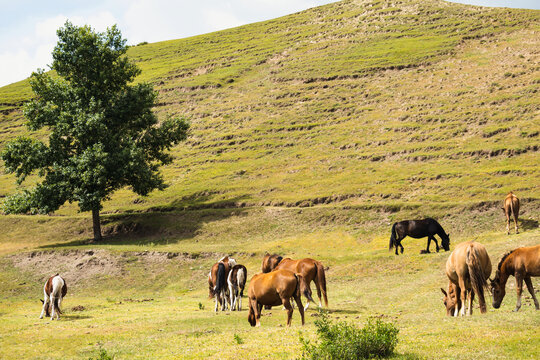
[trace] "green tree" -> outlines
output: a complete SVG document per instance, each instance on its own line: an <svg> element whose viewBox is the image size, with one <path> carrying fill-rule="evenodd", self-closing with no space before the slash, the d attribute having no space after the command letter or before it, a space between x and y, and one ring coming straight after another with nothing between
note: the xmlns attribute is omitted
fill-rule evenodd
<svg viewBox="0 0 540 360"><path fill-rule="evenodd" d="M92 211L94 236L95 241L102 240L99 215L103 201L108 199L115 190L128 186L137 194L144 196L155 189L162 189L166 186L158 167L173 160L167 152L172 146L186 139L189 126L186 120L181 118L169 118L160 122L151 110L157 97L152 85L144 83L133 85L132 81L141 71L125 54L127 50L126 42L115 25L102 33L94 32L90 26L77 27L67 21L57 32L59 40L53 52L53 62L51 67L59 76L53 77L41 70L33 73L29 82L36 97L24 105L23 112L28 121L27 125L30 130L34 131L44 128L48 129L48 142L26 137L19 137L7 144L1 154L7 172L16 174L18 184L22 183L29 174L37 173L41 181L33 188L11 196L4 203L4 212L9 213L50 213L55 211L67 201L77 202L81 211Z"/></svg>

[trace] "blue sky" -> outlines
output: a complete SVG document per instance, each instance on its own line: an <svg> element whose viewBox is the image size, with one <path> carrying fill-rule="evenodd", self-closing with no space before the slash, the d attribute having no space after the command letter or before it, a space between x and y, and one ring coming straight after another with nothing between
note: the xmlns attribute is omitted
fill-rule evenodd
<svg viewBox="0 0 540 360"><path fill-rule="evenodd" d="M68 19L78 25L89 24L98 31L102 31L113 24L117 24L130 45L145 41L152 42L181 38L274 18L313 7L333 2L336 0L113 0L98 0L94 1L66 0L33 1L27 0L0 0L0 86L21 80L27 77L38 68L46 68L52 60L50 54L57 40L55 31ZM487 6L499 6L540 9L540 0L458 0L458 2Z"/></svg>

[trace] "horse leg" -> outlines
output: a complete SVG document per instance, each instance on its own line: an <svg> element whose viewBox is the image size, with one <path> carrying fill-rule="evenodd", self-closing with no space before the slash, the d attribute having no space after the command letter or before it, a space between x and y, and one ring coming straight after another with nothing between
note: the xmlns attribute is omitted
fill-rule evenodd
<svg viewBox="0 0 540 360"><path fill-rule="evenodd" d="M535 295L534 289L532 283L530 276L526 276L524 279L527 286L528 290L532 297L535 305L536 310L540 310L540 308L539 303Z"/></svg>
<svg viewBox="0 0 540 360"><path fill-rule="evenodd" d="M473 290L471 289L469 292L469 297L468 314L466 315L472 315L473 313L473 303L475 294Z"/></svg>
<svg viewBox="0 0 540 360"><path fill-rule="evenodd" d="M217 293L215 295L215 310L214 310L217 314L218 308L218 303L220 303L219 299L220 295L221 294Z"/></svg>
<svg viewBox="0 0 540 360"><path fill-rule="evenodd" d="M510 233L509 229L510 225L510 217L508 213L507 214L505 210L506 215L507 219L507 227L506 225L507 235L511 234Z"/></svg>
<svg viewBox="0 0 540 360"><path fill-rule="evenodd" d="M457 284L455 287L455 293L456 303L453 316L456 317L459 315L459 311L461 307L460 292L461 291L459 286Z"/></svg>
<svg viewBox="0 0 540 360"><path fill-rule="evenodd" d="M52 309L51 316L51 321L54 320L54 317L56 313L56 310L54 305L55 301L55 298L53 294L51 292L50 299Z"/></svg>
<svg viewBox="0 0 540 360"><path fill-rule="evenodd" d="M44 291L44 299L43 304L42 311L39 317L39 319L42 319L45 313L47 317L49 314L47 310L47 309L49 302L49 297Z"/></svg>
<svg viewBox="0 0 540 360"><path fill-rule="evenodd" d="M302 304L301 300L301 296L296 296L296 295L293 297L296 303L301 316L302 324L303 326L305 322L303 305ZM291 303L292 305L292 302Z"/></svg>
<svg viewBox="0 0 540 360"><path fill-rule="evenodd" d="M290 327L292 319L293 309L291 305L290 299L287 297L282 298L282 300L284 306L287 310L287 327Z"/></svg>
<svg viewBox="0 0 540 360"><path fill-rule="evenodd" d="M515 275L516 281L517 301L516 307L514 310L514 312L516 312L520 310L522 304L521 303L522 290L524 289L522 288L523 282L523 278L522 274L516 273Z"/></svg>
<svg viewBox="0 0 540 360"><path fill-rule="evenodd" d="M515 231L517 235L519 233L518 228L518 224L517 222L518 218L517 214L514 213L513 216L514 221L515 225Z"/></svg>
<svg viewBox="0 0 540 360"><path fill-rule="evenodd" d="M229 291L230 299L231 311L233 311L235 310L234 305L234 295L233 286L230 282L229 284Z"/></svg>
<svg viewBox="0 0 540 360"><path fill-rule="evenodd" d="M461 299L461 309L460 314L461 316L465 316L466 301L467 293L467 292L464 281L462 278L459 278L459 286L461 290L461 295L460 293Z"/></svg>
<svg viewBox="0 0 540 360"><path fill-rule="evenodd" d="M438 244L438 242L434 235L433 234L432 239L435 243L436 247L436 251L439 252L440 248Z"/></svg>
<svg viewBox="0 0 540 360"><path fill-rule="evenodd" d="M322 297L321 292L320 285L317 280L318 279L314 279L314 282L316 287L317 293L319 300L319 308L322 308L322 300L321 302Z"/></svg>
<svg viewBox="0 0 540 360"><path fill-rule="evenodd" d="M255 315L256 323L256 327L260 327L261 326L260 323L261 312L262 308L262 304L260 304L257 300L256 305L257 306L254 306Z"/></svg>
<svg viewBox="0 0 540 360"><path fill-rule="evenodd" d="M308 311L307 310L310 304L310 300L306 298L307 300L307 302L304 308L304 311ZM307 288L309 289L309 293L311 293L310 282L307 283Z"/></svg>
<svg viewBox="0 0 540 360"><path fill-rule="evenodd" d="M401 238L402 239L398 240L399 247L400 245L400 251L402 255L404 251L404 248L401 243L401 240L405 237ZM397 247L396 250L397 252Z"/></svg>

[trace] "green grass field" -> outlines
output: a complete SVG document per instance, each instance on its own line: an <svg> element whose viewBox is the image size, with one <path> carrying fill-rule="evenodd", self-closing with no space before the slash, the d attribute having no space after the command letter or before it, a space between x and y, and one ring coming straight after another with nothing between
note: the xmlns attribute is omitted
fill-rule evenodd
<svg viewBox="0 0 540 360"><path fill-rule="evenodd" d="M67 204L52 216L0 215L0 359L97 358L101 348L116 359L239 358L299 358L299 331L307 338L315 338L316 306L308 311L304 328L295 310L292 328L284 327L286 314L279 308L263 312L262 328L252 329L247 322L247 311L214 314L207 290L207 275L212 263L228 253L247 266L249 278L259 270L262 257L268 251L295 258L314 257L329 267L327 274L331 318L363 324L373 315L395 323L400 330L396 359L535 359L540 351L540 315L525 290L522 311L512 314L516 299L514 279L510 279L502 308L494 311L489 298L488 313L460 319L446 317L439 288L448 285L443 269L449 253L419 254L426 240L404 239L405 254L397 257L387 250L392 222L429 216L438 219L451 237L451 249L461 241L474 240L484 243L495 267L503 253L516 247L538 244L540 236L540 138L540 11L475 7L434 0L346 0L276 19L209 34L131 47L127 54L144 70L137 81L152 82L159 94L156 110L159 117L183 115L192 119L189 141L172 149L176 161L162 169L169 188L139 199L128 189L119 190L103 207L104 242L93 244L90 214L77 212L77 204ZM18 135L28 134L20 108L32 95L27 80L0 88L0 147ZM69 287L61 321L39 320L43 282L55 272L62 272ZM501 201L509 190L521 198L520 234L506 235ZM13 176L1 173L0 198L19 190ZM22 188L39 181L33 176ZM532 282L540 291L540 277ZM43 138L45 131L33 135Z"/></svg>

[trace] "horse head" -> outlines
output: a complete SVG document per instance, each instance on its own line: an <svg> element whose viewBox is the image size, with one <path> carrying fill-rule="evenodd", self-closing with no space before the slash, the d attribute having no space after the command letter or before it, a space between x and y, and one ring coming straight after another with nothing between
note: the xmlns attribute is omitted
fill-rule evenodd
<svg viewBox="0 0 540 360"><path fill-rule="evenodd" d="M262 271L263 273L267 273L275 269L281 261L283 257L276 254L271 255L267 253L263 259L262 266Z"/></svg>
<svg viewBox="0 0 540 360"><path fill-rule="evenodd" d="M229 268L231 269L237 264L236 260L230 257L229 256L228 265L229 263Z"/></svg>
<svg viewBox="0 0 540 360"><path fill-rule="evenodd" d="M505 295L505 287L501 286L500 281L500 271L498 270L497 269L494 279L489 279L490 283L490 291L493 297L493 302L492 304L494 308L498 309L500 306L503 299Z"/></svg>
<svg viewBox="0 0 540 360"><path fill-rule="evenodd" d="M444 236L441 236L441 244L445 251L449 251L450 249L450 241L449 234L445 233L444 232Z"/></svg>
<svg viewBox="0 0 540 360"><path fill-rule="evenodd" d="M455 310L457 303L457 299L456 295L451 286L449 286L449 293L448 293L443 289L441 287L441 291L444 295L443 302L446 308L447 312L447 316L453 316L455 312Z"/></svg>

